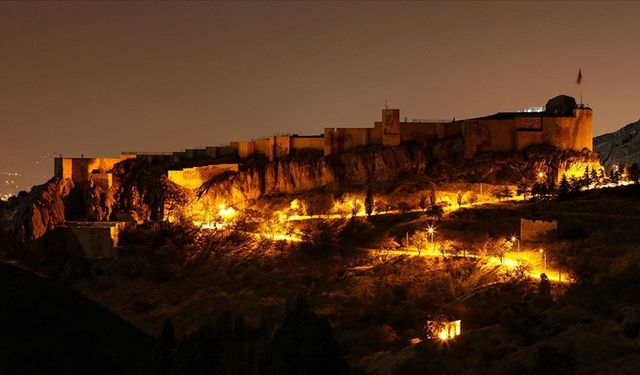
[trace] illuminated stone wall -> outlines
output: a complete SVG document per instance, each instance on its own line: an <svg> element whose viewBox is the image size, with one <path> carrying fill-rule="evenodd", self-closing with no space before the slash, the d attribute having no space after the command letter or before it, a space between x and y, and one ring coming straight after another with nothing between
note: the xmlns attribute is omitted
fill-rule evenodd
<svg viewBox="0 0 640 375"><path fill-rule="evenodd" d="M103 189L108 189L111 185L112 177L109 171L118 163L129 158L135 158L136 156L132 154L123 154L118 158L54 158L54 176L63 179L71 179L76 183L80 183L88 181L92 181Z"/></svg>
<svg viewBox="0 0 640 375"><path fill-rule="evenodd" d="M543 142L562 150L573 150L580 151L584 148L591 150L593 149L592 134L592 110L587 108L585 109L575 109L573 117L545 117L543 125Z"/></svg>
<svg viewBox="0 0 640 375"><path fill-rule="evenodd" d="M382 136L382 144L386 146L396 146L400 144L401 140L400 119L400 113L399 109L392 109L386 108L382 110L382 123L381 121L383 131Z"/></svg>
<svg viewBox="0 0 640 375"><path fill-rule="evenodd" d="M450 122L400 122L400 128L401 142L415 142L423 144L435 139L444 139L444 138L457 136L461 134L461 121L454 121Z"/></svg>
<svg viewBox="0 0 640 375"><path fill-rule="evenodd" d="M324 136L292 136L291 139L291 146L292 150L300 150L309 149L320 150L324 150Z"/></svg>
<svg viewBox="0 0 640 375"><path fill-rule="evenodd" d="M118 244L119 233L126 223L112 222L101 222L99 223L69 223L65 224L66 229L69 237L68 241L72 241L74 246L78 246L84 254L87 259L95 259L112 257L116 255L116 248Z"/></svg>
<svg viewBox="0 0 640 375"><path fill-rule="evenodd" d="M183 187L190 189L197 189L204 183L208 181L212 178L225 172L238 172L239 168L239 164L216 164L182 169L180 170L168 170L168 179L173 182Z"/></svg>
<svg viewBox="0 0 640 375"><path fill-rule="evenodd" d="M381 126L371 128L324 128L324 152L325 156L330 154L343 152L357 147L375 144L382 144L383 132Z"/></svg>
<svg viewBox="0 0 640 375"><path fill-rule="evenodd" d="M515 145L516 131L515 122L511 120L491 119L472 119L468 120L464 120L462 128L464 141L464 157L468 159L472 158L476 153L483 152L507 152L515 149Z"/></svg>
<svg viewBox="0 0 640 375"><path fill-rule="evenodd" d="M514 114L508 118L481 118L465 120L462 125L464 142L464 158L472 158L477 152L506 152L514 150L523 150L531 145L540 144L547 144L561 150L570 150L581 151L585 148L592 151L592 109L575 109L572 116L546 116L542 113L538 116L529 116Z"/></svg>

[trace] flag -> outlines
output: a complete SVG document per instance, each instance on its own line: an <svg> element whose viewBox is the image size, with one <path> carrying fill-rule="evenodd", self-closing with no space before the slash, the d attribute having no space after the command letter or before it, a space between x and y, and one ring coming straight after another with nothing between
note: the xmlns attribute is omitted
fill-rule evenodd
<svg viewBox="0 0 640 375"><path fill-rule="evenodd" d="M580 85L582 80L582 76L581 69L580 67L576 81L576 84Z"/></svg>

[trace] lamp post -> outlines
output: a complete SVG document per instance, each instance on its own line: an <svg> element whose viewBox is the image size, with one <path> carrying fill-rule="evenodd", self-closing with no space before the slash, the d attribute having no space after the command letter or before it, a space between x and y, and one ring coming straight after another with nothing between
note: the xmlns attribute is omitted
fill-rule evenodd
<svg viewBox="0 0 640 375"><path fill-rule="evenodd" d="M546 251L543 250L545 249L540 248L539 251L542 255L543 257L544 267L544 271L546 274L547 270L547 256Z"/></svg>
<svg viewBox="0 0 640 375"><path fill-rule="evenodd" d="M512 235L511 238L511 242L513 243L517 241L517 251L520 252L520 240L516 235Z"/></svg>
<svg viewBox="0 0 640 375"><path fill-rule="evenodd" d="M430 237L430 241L432 246L432 250L433 250L434 244L434 238L435 228L432 226L428 226L427 231Z"/></svg>

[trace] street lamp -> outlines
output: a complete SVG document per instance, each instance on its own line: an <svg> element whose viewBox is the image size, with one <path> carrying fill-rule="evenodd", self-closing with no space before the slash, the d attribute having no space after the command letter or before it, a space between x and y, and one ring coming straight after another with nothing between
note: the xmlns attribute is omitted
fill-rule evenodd
<svg viewBox="0 0 640 375"><path fill-rule="evenodd" d="M539 251L542 254L544 263L544 271L546 274L547 270L547 255L544 249L540 248Z"/></svg>
<svg viewBox="0 0 640 375"><path fill-rule="evenodd" d="M435 227L429 225L427 229L427 233L428 233L430 237L430 241L433 248L434 243L434 239Z"/></svg>
<svg viewBox="0 0 640 375"><path fill-rule="evenodd" d="M515 235L512 235L510 239L512 243L515 243L517 240L517 251L520 252L520 241L518 237L514 234Z"/></svg>

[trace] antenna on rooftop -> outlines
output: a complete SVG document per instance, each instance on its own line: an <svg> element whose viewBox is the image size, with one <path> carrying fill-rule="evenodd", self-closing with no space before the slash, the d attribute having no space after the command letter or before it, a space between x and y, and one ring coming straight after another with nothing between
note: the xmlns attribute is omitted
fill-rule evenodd
<svg viewBox="0 0 640 375"><path fill-rule="evenodd" d="M388 104L386 99L385 102L385 109L388 109Z"/></svg>

